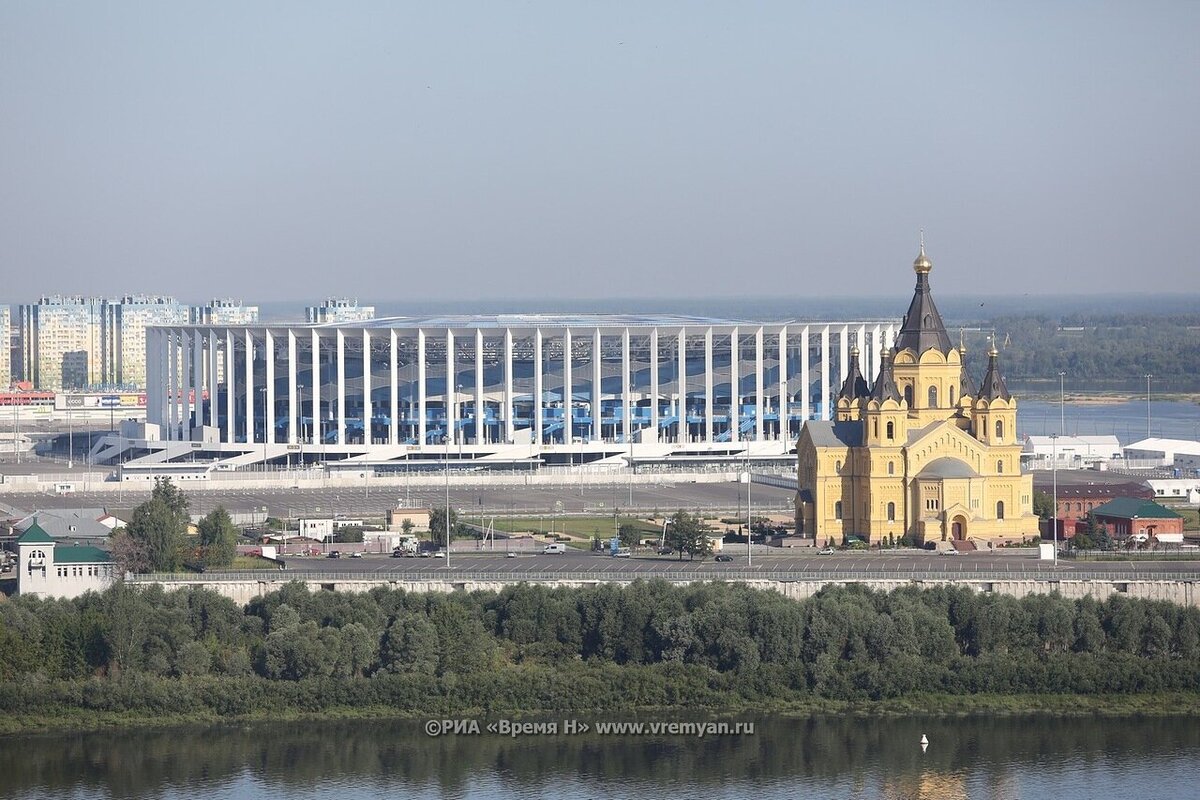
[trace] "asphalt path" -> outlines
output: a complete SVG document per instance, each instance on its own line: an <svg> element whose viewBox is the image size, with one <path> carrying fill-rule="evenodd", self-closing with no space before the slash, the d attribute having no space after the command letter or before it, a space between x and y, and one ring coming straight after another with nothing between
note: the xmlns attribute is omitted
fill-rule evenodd
<svg viewBox="0 0 1200 800"><path fill-rule="evenodd" d="M894 553L769 554L757 551L749 563L743 546L727 546L725 552L734 560L720 563L711 558L691 560L674 556L640 555L630 558L614 558L605 553L570 552L561 555L521 554L508 558L505 552L453 552L448 568L444 558L396 558L368 553L361 558L347 557L356 545L339 545L344 557L286 557L287 571L294 573L338 573L350 576L451 576L457 574L488 575L504 580L520 580L522 576L557 574L596 578L678 576L690 573L719 574L730 577L783 577L797 575L813 577L870 577L915 578L934 575L949 578L993 577L1056 576L1065 579L1123 576L1169 579L1183 576L1200 577L1200 561L1079 562L1060 559L1057 566L1037 560L1030 550L1006 553L979 553L947 556L921 551L906 551Z"/></svg>
<svg viewBox="0 0 1200 800"><path fill-rule="evenodd" d="M657 484L561 486L450 486L450 503L474 523L481 516L499 518L540 514L609 515L615 509L667 515L681 508L690 512L745 512L746 485L737 483L695 483L666 480ZM386 510L398 504L419 507L438 507L445 503L445 489L438 487L377 486L358 488L192 491L180 485L189 499L191 512L203 514L220 505L233 512L265 512L270 516L292 519L303 516L360 516L380 519ZM123 491L119 493L77 491L65 496L0 493L0 501L22 508L65 508L98 507L112 510L129 509L149 498L149 489ZM792 514L794 491L754 484L750 493L754 514Z"/></svg>

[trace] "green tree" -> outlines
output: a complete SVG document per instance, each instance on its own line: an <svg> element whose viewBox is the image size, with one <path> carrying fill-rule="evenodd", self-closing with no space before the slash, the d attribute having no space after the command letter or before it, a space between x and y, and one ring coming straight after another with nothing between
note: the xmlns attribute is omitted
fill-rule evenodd
<svg viewBox="0 0 1200 800"><path fill-rule="evenodd" d="M470 527L460 522L457 511L452 508L439 507L431 509L429 528L432 542L446 543L446 514L448 509L449 517L450 538L453 539L470 537L472 535Z"/></svg>
<svg viewBox="0 0 1200 800"><path fill-rule="evenodd" d="M228 513L223 507L219 506L199 521L198 528L202 561L207 568L221 568L231 566L236 555L236 545L239 534Z"/></svg>
<svg viewBox="0 0 1200 800"><path fill-rule="evenodd" d="M352 525L346 525L336 529L334 535L334 542L339 543L361 543L365 540L362 526Z"/></svg>
<svg viewBox="0 0 1200 800"><path fill-rule="evenodd" d="M672 517L668 525L666 539L667 545L678 552L680 561L684 553L689 554L689 561L697 555L706 555L711 552L711 545L709 539L710 528L699 515L692 515L680 509Z"/></svg>
<svg viewBox="0 0 1200 800"><path fill-rule="evenodd" d="M639 537L640 531L636 525L628 522L620 525L618 532L621 545L627 547L636 547L639 541Z"/></svg>
<svg viewBox="0 0 1200 800"><path fill-rule="evenodd" d="M401 532L406 536L410 536L415 526L411 519L405 518L401 524Z"/></svg>
<svg viewBox="0 0 1200 800"><path fill-rule="evenodd" d="M157 479L150 499L134 509L131 519L125 530L137 549L141 548L141 560L120 565L127 571L148 571L171 572L178 570L183 564L188 521L188 504L186 498L172 483L169 478Z"/></svg>
<svg viewBox="0 0 1200 800"><path fill-rule="evenodd" d="M1054 515L1053 499L1050 494L1043 492L1035 491L1033 497L1033 513L1042 519L1051 519Z"/></svg>

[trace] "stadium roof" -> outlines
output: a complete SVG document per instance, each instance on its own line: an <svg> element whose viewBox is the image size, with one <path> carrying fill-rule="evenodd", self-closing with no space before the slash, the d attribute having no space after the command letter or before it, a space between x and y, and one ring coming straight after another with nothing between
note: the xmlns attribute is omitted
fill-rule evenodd
<svg viewBox="0 0 1200 800"><path fill-rule="evenodd" d="M326 330L347 329L434 328L466 329L545 328L551 329L571 327L588 328L640 328L685 326L691 328L714 326L723 327L744 326L748 327L794 325L822 326L826 325L856 327L864 325L884 325L896 323L894 319L865 319L826 321L793 319L772 321L727 319L675 314L627 314L528 313L524 314L470 315L390 316L357 321L333 321L319 324L285 321L245 324L149 326L153 327L210 329L214 328L249 329L285 328Z"/></svg>

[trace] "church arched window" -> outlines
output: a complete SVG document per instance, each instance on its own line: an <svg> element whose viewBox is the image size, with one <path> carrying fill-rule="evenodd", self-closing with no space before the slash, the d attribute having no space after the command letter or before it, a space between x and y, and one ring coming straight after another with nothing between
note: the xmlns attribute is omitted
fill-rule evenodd
<svg viewBox="0 0 1200 800"><path fill-rule="evenodd" d="M938 395L936 386L930 386L928 392L928 408L938 408Z"/></svg>
<svg viewBox="0 0 1200 800"><path fill-rule="evenodd" d="M952 385L949 390L949 403L952 407L955 403L955 389Z"/></svg>
<svg viewBox="0 0 1200 800"><path fill-rule="evenodd" d="M996 420L995 425L995 436L997 440L1002 440L1004 433L1004 429L1003 420Z"/></svg>
<svg viewBox="0 0 1200 800"><path fill-rule="evenodd" d="M894 424L891 420L886 423L886 436L888 440L893 440L895 435L894 430Z"/></svg>
<svg viewBox="0 0 1200 800"><path fill-rule="evenodd" d="M907 385L904 388L904 399L907 405L911 409L913 406L913 391L911 386Z"/></svg>
<svg viewBox="0 0 1200 800"><path fill-rule="evenodd" d="M894 462L889 461L887 465L887 471L888 475L894 475Z"/></svg>
<svg viewBox="0 0 1200 800"><path fill-rule="evenodd" d="M835 464L835 472L840 475L842 471L842 463L839 459Z"/></svg>
<svg viewBox="0 0 1200 800"><path fill-rule="evenodd" d="M895 503L890 501L887 505L887 521L895 521Z"/></svg>
<svg viewBox="0 0 1200 800"><path fill-rule="evenodd" d="M997 460L997 474L1003 474L1004 470L1003 460Z"/></svg>
<svg viewBox="0 0 1200 800"><path fill-rule="evenodd" d="M834 515L836 520L841 520L843 515L843 505L841 500L835 502L834 507Z"/></svg>
<svg viewBox="0 0 1200 800"><path fill-rule="evenodd" d="M1006 517L1004 517L1005 510L1003 501L998 501L996 505L996 520L1002 520Z"/></svg>

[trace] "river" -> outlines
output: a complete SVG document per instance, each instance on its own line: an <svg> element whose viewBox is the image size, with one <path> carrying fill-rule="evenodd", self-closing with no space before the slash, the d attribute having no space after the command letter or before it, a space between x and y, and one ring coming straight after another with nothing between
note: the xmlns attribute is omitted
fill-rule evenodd
<svg viewBox="0 0 1200 800"><path fill-rule="evenodd" d="M754 723L753 735L597 735L594 719L576 718L593 727L588 733L512 737L487 732L485 719L479 734L427 736L424 721L318 722L9 737L0 739L0 798L130 798L262 800L329 797L347 800L366 798L639 798L843 798L915 800L1051 798L1055 800L1180 798L1191 796L1200 778L1200 718L1064 717L1028 715L937 718L741 717ZM925 753L919 743L923 734L930 740Z"/></svg>
<svg viewBox="0 0 1200 800"><path fill-rule="evenodd" d="M1200 404L1170 401L1151 401L1148 418L1146 401L1142 399L1111 403L1077 402L1067 401L1061 408L1066 435L1116 435L1123 446L1146 438L1148 429L1154 437L1193 440L1200 440ZM1060 432L1060 403L1056 401L1030 400L1018 397L1018 433L1025 435L1046 435Z"/></svg>

